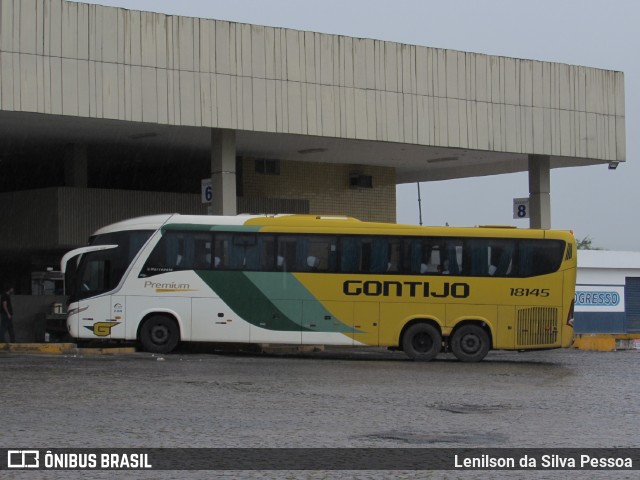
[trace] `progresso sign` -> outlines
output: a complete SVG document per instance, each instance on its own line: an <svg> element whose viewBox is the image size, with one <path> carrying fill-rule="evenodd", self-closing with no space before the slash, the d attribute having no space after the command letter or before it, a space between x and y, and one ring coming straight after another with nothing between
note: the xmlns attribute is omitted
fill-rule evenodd
<svg viewBox="0 0 640 480"><path fill-rule="evenodd" d="M608 307L620 305L620 296L618 292L612 291L576 291L575 298L575 306L606 306Z"/></svg>

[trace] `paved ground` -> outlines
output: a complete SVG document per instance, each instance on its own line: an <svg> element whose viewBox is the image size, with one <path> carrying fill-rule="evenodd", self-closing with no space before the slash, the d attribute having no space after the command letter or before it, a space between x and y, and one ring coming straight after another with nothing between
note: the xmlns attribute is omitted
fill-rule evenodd
<svg viewBox="0 0 640 480"><path fill-rule="evenodd" d="M411 362L401 353L367 349L287 356L184 353L162 356L142 353L114 356L47 356L0 354L0 421L2 425L0 448L152 447L626 447L640 447L640 383L638 379L639 351L589 352L568 349L531 353L495 352L478 364L463 364L448 356L430 363ZM144 478L183 478L185 472L148 472ZM476 478L478 472L457 473L437 472L435 478ZM81 478L112 478L113 472L90 472L91 477L73 471ZM302 478L340 478L336 472L305 474ZM274 473L250 472L250 478L274 478ZM356 478L386 478L365 472ZM407 473L405 478L425 478L424 474ZM58 478L51 472L39 472L43 478ZM213 478L215 474L200 472L203 478ZM553 478L532 473L532 478ZM625 478L619 473L606 478ZM283 478L300 478L282 473ZM227 475L237 479L238 472Z"/></svg>

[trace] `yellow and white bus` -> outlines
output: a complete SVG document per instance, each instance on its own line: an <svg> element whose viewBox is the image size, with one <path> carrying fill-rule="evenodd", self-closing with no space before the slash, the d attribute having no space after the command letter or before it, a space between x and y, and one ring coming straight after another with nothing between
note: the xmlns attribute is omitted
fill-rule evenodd
<svg viewBox="0 0 640 480"><path fill-rule="evenodd" d="M576 245L572 232L491 227L428 227L362 222L352 218L303 215L188 216L175 214L130 219L99 229L91 238L88 246L67 253L62 260L62 270L66 272L69 298L67 326L71 336L78 339L117 339L139 341L148 352L169 353L181 342L211 342L261 344L377 346L403 350L413 360L431 360L444 351L451 351L460 361L481 361L491 349L520 350L567 347L571 343L576 272Z"/></svg>

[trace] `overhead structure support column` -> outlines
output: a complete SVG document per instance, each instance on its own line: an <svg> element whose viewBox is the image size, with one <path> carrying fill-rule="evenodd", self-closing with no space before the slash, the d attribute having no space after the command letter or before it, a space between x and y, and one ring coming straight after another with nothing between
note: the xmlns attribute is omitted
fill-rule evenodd
<svg viewBox="0 0 640 480"><path fill-rule="evenodd" d="M530 228L551 229L550 198L550 157L545 155L529 155L528 160L529 186L530 220Z"/></svg>
<svg viewBox="0 0 640 480"><path fill-rule="evenodd" d="M214 215L237 215L236 185L236 134L235 130L222 129L211 129L211 164L212 196L211 213Z"/></svg>

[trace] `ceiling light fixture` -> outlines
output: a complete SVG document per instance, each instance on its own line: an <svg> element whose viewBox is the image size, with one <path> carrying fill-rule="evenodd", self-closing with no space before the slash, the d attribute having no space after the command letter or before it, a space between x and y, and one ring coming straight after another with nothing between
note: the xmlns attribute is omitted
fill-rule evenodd
<svg viewBox="0 0 640 480"><path fill-rule="evenodd" d="M325 148L310 148L306 149L298 150L298 153L303 155L307 154L316 153L322 153L327 151L327 149Z"/></svg>
<svg viewBox="0 0 640 480"><path fill-rule="evenodd" d="M129 135L129 139L136 140L148 138L152 138L158 136L158 134L154 132L144 132L146 133L141 133Z"/></svg>
<svg viewBox="0 0 640 480"><path fill-rule="evenodd" d="M458 157L442 157L440 158L436 158L427 160L427 163L440 163L445 162L454 161L458 160Z"/></svg>

